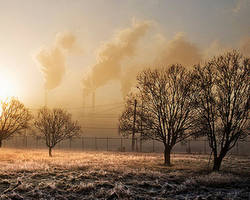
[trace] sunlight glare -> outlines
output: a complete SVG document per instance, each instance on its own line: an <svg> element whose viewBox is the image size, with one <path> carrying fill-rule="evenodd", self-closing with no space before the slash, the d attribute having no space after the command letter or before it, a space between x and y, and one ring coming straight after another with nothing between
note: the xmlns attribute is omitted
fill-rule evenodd
<svg viewBox="0 0 250 200"><path fill-rule="evenodd" d="M14 84L14 81L12 80L7 76L4 75L6 74L0 74L0 101L4 101L14 96L16 96L17 93L16 88Z"/></svg>

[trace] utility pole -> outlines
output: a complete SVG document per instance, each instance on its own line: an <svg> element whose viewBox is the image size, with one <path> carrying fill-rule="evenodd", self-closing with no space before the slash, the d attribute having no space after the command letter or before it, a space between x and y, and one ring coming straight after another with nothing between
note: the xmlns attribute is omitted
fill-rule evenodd
<svg viewBox="0 0 250 200"><path fill-rule="evenodd" d="M140 132L141 132L140 135L140 152L142 152L142 134L143 130L142 126L142 122L143 108L143 99L142 97L142 102L141 115L140 128L141 129Z"/></svg>
<svg viewBox="0 0 250 200"><path fill-rule="evenodd" d="M136 150L135 149L135 129L136 115L136 111L137 101L135 98L134 103L134 113L133 126L132 141L132 151Z"/></svg>

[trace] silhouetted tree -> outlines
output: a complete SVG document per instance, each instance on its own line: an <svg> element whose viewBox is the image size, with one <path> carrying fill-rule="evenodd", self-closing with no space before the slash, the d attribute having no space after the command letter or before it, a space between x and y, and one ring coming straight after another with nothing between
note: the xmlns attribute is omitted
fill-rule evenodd
<svg viewBox="0 0 250 200"><path fill-rule="evenodd" d="M59 108L50 109L46 107L43 108L38 111L38 114L36 120L35 118L34 126L44 135L46 143L49 149L49 156L52 156L52 150L55 146L55 145L61 141L72 137L77 135L80 131L80 126L79 126L77 121L72 121L71 116L72 118L71 114L64 110Z"/></svg>
<svg viewBox="0 0 250 200"><path fill-rule="evenodd" d="M213 153L214 161L213 170L217 171L219 170L223 159L226 155L228 151L234 147L237 141L241 138L245 138L249 133L249 114L250 92L250 81L249 77L250 73L250 62L249 58L244 58L240 53L233 51L212 59L201 66L199 65L195 67L193 79L196 81L196 102L198 119L197 121L196 132L206 135Z"/></svg>
<svg viewBox="0 0 250 200"><path fill-rule="evenodd" d="M11 100L1 101L0 114L0 148L2 145L2 141L9 138L10 137L14 134L19 133L23 130L27 128L28 128L29 122L31 118L31 114L30 112L21 102L14 98L9 99Z"/></svg>
<svg viewBox="0 0 250 200"><path fill-rule="evenodd" d="M164 144L164 159L166 165L170 165L170 157L171 151L175 144L184 140L192 134L189 130L193 124L193 120L192 116L193 112L192 98L193 94L192 80L189 74L182 65L173 65L173 66L154 69L147 69L141 72L137 77L137 87L139 92L136 96L143 104L143 108L137 111L138 118L136 131L141 130L143 138L157 140ZM126 132L131 126L131 118L127 118L126 115L131 116L131 106L127 106L120 119L120 132ZM128 98L127 104L130 105L129 100Z"/></svg>

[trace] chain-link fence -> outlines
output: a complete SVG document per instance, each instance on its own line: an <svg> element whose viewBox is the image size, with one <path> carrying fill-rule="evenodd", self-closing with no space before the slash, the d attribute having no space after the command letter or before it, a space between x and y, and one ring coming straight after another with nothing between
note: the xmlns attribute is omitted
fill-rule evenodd
<svg viewBox="0 0 250 200"><path fill-rule="evenodd" d="M56 145L55 149L89 151L93 150L98 151L113 151L128 152L132 151L132 142L131 138L99 137L74 137L70 139L62 141ZM47 148L45 142L44 138L37 136L15 136L3 141L3 147L12 148L42 149ZM203 140L189 140L182 143L177 143L173 149L173 152L180 153L195 153L206 154L212 152L208 144L207 140ZM164 152L164 147L162 143L158 141L153 140L143 141L136 137L135 144L135 150L139 152ZM242 155L250 155L250 140L241 140L236 143L234 148L230 152L231 154Z"/></svg>

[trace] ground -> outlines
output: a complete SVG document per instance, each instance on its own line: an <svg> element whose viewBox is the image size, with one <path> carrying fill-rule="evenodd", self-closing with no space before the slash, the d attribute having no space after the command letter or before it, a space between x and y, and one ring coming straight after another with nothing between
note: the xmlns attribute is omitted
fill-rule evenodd
<svg viewBox="0 0 250 200"><path fill-rule="evenodd" d="M0 199L73 199L178 199L250 199L250 157L228 156L225 160L222 167L222 171L218 173L211 172L211 162L208 168L209 155L191 155L172 154L172 167L167 167L163 165L163 155L154 153L129 153L107 152L84 152L56 151L51 159L46 150L26 150L0 149Z"/></svg>

